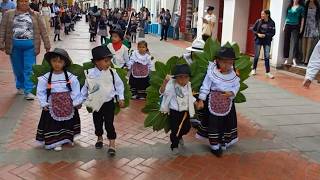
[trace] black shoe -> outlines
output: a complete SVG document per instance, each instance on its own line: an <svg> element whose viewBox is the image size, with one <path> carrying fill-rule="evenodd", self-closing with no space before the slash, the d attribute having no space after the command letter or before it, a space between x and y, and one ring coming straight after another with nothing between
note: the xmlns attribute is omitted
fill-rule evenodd
<svg viewBox="0 0 320 180"><path fill-rule="evenodd" d="M58 39L58 41L63 41L60 39Z"/></svg>
<svg viewBox="0 0 320 180"><path fill-rule="evenodd" d="M90 42L93 42L91 39Z"/></svg>
<svg viewBox="0 0 320 180"><path fill-rule="evenodd" d="M167 41L167 39L165 39L163 40Z"/></svg>
<svg viewBox="0 0 320 180"><path fill-rule="evenodd" d="M108 153L110 156L114 156L116 153L116 152L115 148L111 147L108 149Z"/></svg>
<svg viewBox="0 0 320 180"><path fill-rule="evenodd" d="M103 142L102 141L98 141L97 143L96 141L95 148L98 149L102 149L103 147Z"/></svg>
<svg viewBox="0 0 320 180"><path fill-rule="evenodd" d="M164 39L162 38L159 40L162 41Z"/></svg>
<svg viewBox="0 0 320 180"><path fill-rule="evenodd" d="M54 39L54 43L56 40L57 39Z"/></svg>
<svg viewBox="0 0 320 180"><path fill-rule="evenodd" d="M217 150L211 150L212 153L217 157L222 157L223 153L223 151L221 147Z"/></svg>

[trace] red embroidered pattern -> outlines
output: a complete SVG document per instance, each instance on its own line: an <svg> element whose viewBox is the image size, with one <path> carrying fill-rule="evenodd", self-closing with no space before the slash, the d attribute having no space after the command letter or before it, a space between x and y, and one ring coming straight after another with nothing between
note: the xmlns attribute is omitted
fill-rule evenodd
<svg viewBox="0 0 320 180"><path fill-rule="evenodd" d="M209 103L210 111L217 114L224 114L229 112L231 108L231 103L232 103L230 98L223 95L223 93L219 91L212 91L210 94Z"/></svg>
<svg viewBox="0 0 320 180"><path fill-rule="evenodd" d="M133 77L138 78L144 78L148 76L149 74L149 72L148 65L144 65L140 63L136 62L132 65L132 73Z"/></svg>
<svg viewBox="0 0 320 180"><path fill-rule="evenodd" d="M62 92L60 93L52 93L51 96L51 100L52 112L57 118L61 118L68 117L68 116L72 115L73 111L73 107L72 100L70 94L70 92Z"/></svg>

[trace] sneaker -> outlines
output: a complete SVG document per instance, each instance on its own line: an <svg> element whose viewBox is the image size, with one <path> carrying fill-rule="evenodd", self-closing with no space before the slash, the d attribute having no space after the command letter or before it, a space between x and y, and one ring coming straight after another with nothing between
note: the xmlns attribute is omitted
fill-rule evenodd
<svg viewBox="0 0 320 180"><path fill-rule="evenodd" d="M256 75L256 70L253 69L251 72L251 75L254 76Z"/></svg>
<svg viewBox="0 0 320 180"><path fill-rule="evenodd" d="M62 151L62 146L58 146L54 148L54 151Z"/></svg>
<svg viewBox="0 0 320 180"><path fill-rule="evenodd" d="M116 151L114 147L109 147L108 152L108 153L110 156L114 156L116 153Z"/></svg>
<svg viewBox="0 0 320 180"><path fill-rule="evenodd" d="M95 145L95 148L98 149L102 149L103 147L103 142L101 141L97 141Z"/></svg>
<svg viewBox="0 0 320 180"><path fill-rule="evenodd" d="M22 89L17 89L17 95L24 95L24 90Z"/></svg>
<svg viewBox="0 0 320 180"><path fill-rule="evenodd" d="M179 152L178 148L172 148L172 154L174 155L178 155L179 153Z"/></svg>
<svg viewBox="0 0 320 180"><path fill-rule="evenodd" d="M179 145L184 146L184 141L182 137L179 141Z"/></svg>
<svg viewBox="0 0 320 180"><path fill-rule="evenodd" d="M27 100L31 100L30 101L35 99L35 96L31 93L29 93L25 95L25 99Z"/></svg>
<svg viewBox="0 0 320 180"><path fill-rule="evenodd" d="M296 59L293 59L293 65L294 67L297 66Z"/></svg>
<svg viewBox="0 0 320 180"><path fill-rule="evenodd" d="M221 147L217 150L211 150L212 153L217 157L222 157L223 151Z"/></svg>
<svg viewBox="0 0 320 180"><path fill-rule="evenodd" d="M284 64L287 65L288 65L288 59L285 59Z"/></svg>
<svg viewBox="0 0 320 180"><path fill-rule="evenodd" d="M274 77L270 72L265 74L267 78L268 77L270 79L274 79Z"/></svg>

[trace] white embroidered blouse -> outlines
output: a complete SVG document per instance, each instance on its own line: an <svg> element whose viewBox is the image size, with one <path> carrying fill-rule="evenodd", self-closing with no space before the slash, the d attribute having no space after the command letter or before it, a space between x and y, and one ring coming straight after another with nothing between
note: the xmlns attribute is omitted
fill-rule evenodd
<svg viewBox="0 0 320 180"><path fill-rule="evenodd" d="M148 65L149 72L150 70L151 72L152 64L151 57L150 55L146 53L147 54L142 55L137 51L139 50L136 50L132 52L132 55L131 55L127 65L129 70L130 68L131 70L131 66L136 62L137 62L144 65Z"/></svg>
<svg viewBox="0 0 320 180"><path fill-rule="evenodd" d="M38 78L37 91L36 95L37 95L39 102L41 107L44 107L49 106L49 99L47 102L47 92L49 73L44 74L46 75L41 76ZM71 88L72 90L70 93L71 98L73 102L73 106L76 106L81 104L83 100L80 91L80 84L76 76L69 72L68 71L68 76L71 84ZM69 90L67 86L66 87L67 83L64 73L56 74L52 73L51 86L51 93L64 92L68 92Z"/></svg>
<svg viewBox="0 0 320 180"><path fill-rule="evenodd" d="M208 67L207 73L200 89L199 99L205 101L207 97L211 91L219 91L223 92L230 91L235 95L238 93L240 86L240 79L233 70L228 74L223 74L219 71L215 62L214 63L210 63ZM230 97L233 98L235 97Z"/></svg>

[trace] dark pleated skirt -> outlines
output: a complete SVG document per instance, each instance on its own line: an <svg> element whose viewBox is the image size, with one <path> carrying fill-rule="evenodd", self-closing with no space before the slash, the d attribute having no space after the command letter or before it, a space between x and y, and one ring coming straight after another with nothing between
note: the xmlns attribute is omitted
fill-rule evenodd
<svg viewBox="0 0 320 180"><path fill-rule="evenodd" d="M144 78L137 78L133 77L133 75L131 74L129 79L129 83L131 90L133 94L134 95L138 93L139 94L144 94L146 93L146 89L150 86L149 82L150 78L149 76Z"/></svg>
<svg viewBox="0 0 320 180"><path fill-rule="evenodd" d="M80 134L81 130L80 123L80 119L79 115L78 110L75 109L74 115L72 119L63 121L57 121L52 118L49 112L50 111L44 111L43 109L38 126L36 137L36 140L40 142L40 143L44 145L45 149L51 149L64 144L73 142L74 136Z"/></svg>
<svg viewBox="0 0 320 180"><path fill-rule="evenodd" d="M225 116L217 116L210 113L207 117L205 114L202 114L201 124L198 128L197 135L198 137L207 138L209 139L210 145L214 146L216 145L220 145L228 147L237 142L238 141L237 122L237 116L235 106L234 102L231 109L231 111ZM208 113L208 110L204 110L203 112L207 111Z"/></svg>

